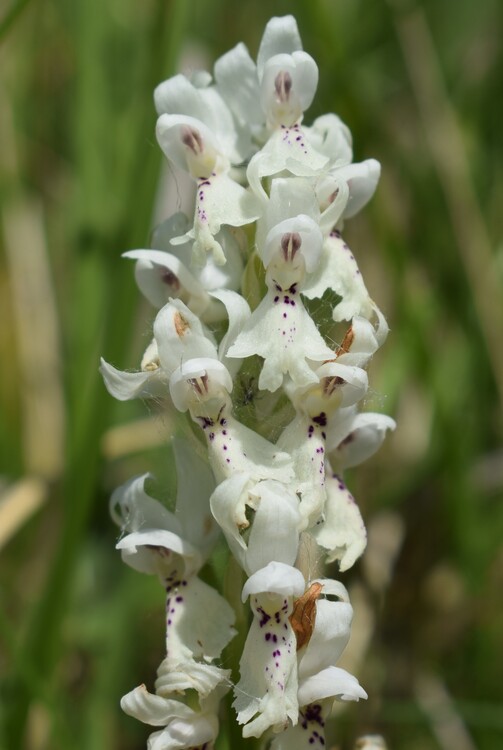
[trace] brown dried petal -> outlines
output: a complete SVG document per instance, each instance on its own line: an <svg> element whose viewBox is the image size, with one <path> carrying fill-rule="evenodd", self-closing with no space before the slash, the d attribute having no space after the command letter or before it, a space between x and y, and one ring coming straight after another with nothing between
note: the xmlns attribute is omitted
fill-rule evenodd
<svg viewBox="0 0 503 750"><path fill-rule="evenodd" d="M297 644L297 651L309 642L314 629L316 614L316 602L321 593L323 586L319 583L313 583L305 593L295 601L293 611L289 619L296 636Z"/></svg>

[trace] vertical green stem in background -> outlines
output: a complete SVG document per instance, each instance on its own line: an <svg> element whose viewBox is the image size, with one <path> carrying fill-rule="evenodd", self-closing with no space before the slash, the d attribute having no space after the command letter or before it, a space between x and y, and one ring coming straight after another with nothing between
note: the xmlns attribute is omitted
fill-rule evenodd
<svg viewBox="0 0 503 750"><path fill-rule="evenodd" d="M65 511L63 531L40 600L33 609L23 650L25 661L30 664L34 675L50 686L54 679L55 668L62 650L62 627L72 587L76 564L97 489L100 465L100 437L106 425L112 402L98 378L96 352L101 327L104 355L118 362L130 344L123 332L129 330L132 315L130 267L117 261L116 250L142 240L148 232L160 160L157 150L153 148L145 161L143 148L132 151L138 156L130 171L130 182L123 192L124 208L117 223L106 236L97 235L86 252L95 255L94 269L88 276L88 288L81 292L104 311L101 326L79 339L88 342L87 361L85 352L76 353L86 369L74 368L70 375L81 380L70 384L74 400L70 402L68 418L72 434L68 452L66 473L63 480L60 495ZM147 97L165 73L173 71L189 4L183 0L174 0L169 3L159 0L151 25L148 47L152 54L144 83ZM18 677L12 684L13 709L6 721L6 740L9 750L18 750L23 747L28 711L33 691ZM150 110L137 117L135 131L130 135L133 143L143 143L150 138L154 112ZM96 10L91 3L81 12L91 14ZM86 383L85 404L78 397ZM110 148L113 148L113 126L110 126ZM113 288L113 305L107 300ZM104 278L96 280L96 273L102 273ZM99 99L93 106L100 107ZM80 323L85 327L86 319Z"/></svg>

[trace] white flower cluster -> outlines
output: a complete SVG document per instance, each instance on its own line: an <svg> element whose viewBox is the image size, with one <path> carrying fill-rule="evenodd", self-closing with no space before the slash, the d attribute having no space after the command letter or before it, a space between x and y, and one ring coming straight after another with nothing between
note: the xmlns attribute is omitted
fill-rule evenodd
<svg viewBox="0 0 503 750"><path fill-rule="evenodd" d="M358 410L368 388L367 363L387 336L386 320L368 293L354 257L341 234L343 222L358 212L374 194L381 166L373 159L353 164L350 131L335 114L326 114L305 127L302 116L313 100L318 80L317 64L303 49L294 17L286 16L267 23L255 64L242 43L215 62L214 75L200 72L172 77L155 89L158 141L168 160L194 179L194 220L177 213L155 230L152 249L139 249L124 254L136 261L136 278L141 292L159 309L153 325L153 338L144 355L139 372L121 372L103 360L101 369L108 391L119 400L169 395L175 410L190 415L207 447L207 463L192 445L177 439L175 445L178 485L176 513L169 512L146 492L146 476L136 478L113 493L112 514L124 533L118 544L125 562L142 572L158 574L166 592L166 655L159 668L154 695L141 685L121 700L125 712L161 729L149 736L148 749L211 748L218 732L218 703L230 686L230 672L213 664L233 636L234 612L225 599L197 576L221 530L247 578L241 597L250 600L252 621L240 663L234 706L245 737L264 737L274 750L323 746L325 720L335 700L359 700L367 695L354 676L335 666L349 638L352 609L343 584L329 579L306 580L297 563L300 539L310 537L328 562L336 561L346 571L365 550L366 534L359 510L342 477L344 469L358 464L376 451L394 420L384 415ZM280 433L275 442L237 419L232 394L244 360L260 364L256 397ZM332 321L318 320L310 300L324 298L332 307ZM187 699L189 689L197 692L197 704ZM257 300L253 311L245 298ZM292 421L280 422L286 412Z"/></svg>

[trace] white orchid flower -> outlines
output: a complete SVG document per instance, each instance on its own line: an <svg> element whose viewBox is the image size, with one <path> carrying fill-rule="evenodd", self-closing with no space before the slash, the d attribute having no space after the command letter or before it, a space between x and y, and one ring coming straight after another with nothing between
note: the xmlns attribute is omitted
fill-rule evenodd
<svg viewBox="0 0 503 750"><path fill-rule="evenodd" d="M328 213L328 209L335 201L342 186L347 186L347 199L340 214L328 229L332 229L339 219L349 219L356 215L370 200L374 194L380 177L381 169L380 163L374 159L368 159L360 163L352 163L342 166L331 168L328 173L317 181L316 188L322 211Z"/></svg>
<svg viewBox="0 0 503 750"><path fill-rule="evenodd" d="M205 698L200 699L198 711L179 700L170 699L148 692L145 685L140 685L122 698L121 707L125 713L147 724L165 728L151 734L147 743L148 750L199 750L212 747L218 735L219 724L218 717L218 706L228 687L220 685Z"/></svg>
<svg viewBox="0 0 503 750"><path fill-rule="evenodd" d="M212 81L211 75L205 71L196 71L190 78L181 74L173 76L157 86L154 92L154 100L157 114L182 115L193 118L201 122L212 132L219 143L223 152L231 164L238 165L249 158L254 149L251 141L248 121L237 121L221 94L220 90Z"/></svg>
<svg viewBox="0 0 503 750"><path fill-rule="evenodd" d="M312 632L306 645L298 651L298 690L299 720L272 741L271 750L302 750L325 746L325 722L330 713L334 700L349 701L356 701L367 698L367 693L359 684L357 679L345 670L335 666L339 659L349 639L353 611L345 587L337 581L322 579L312 582L321 584L321 596L337 596L340 601L332 601L323 597L317 600L311 619Z"/></svg>
<svg viewBox="0 0 503 750"><path fill-rule="evenodd" d="M118 370L102 358L100 368L107 389L117 400L130 400L136 398L151 398L157 396L167 396L169 378L184 356L208 356L218 358L217 349L198 319L181 300L171 300L158 314L154 322L154 339L148 347L142 359L140 372L126 372Z"/></svg>
<svg viewBox="0 0 503 750"><path fill-rule="evenodd" d="M325 479L325 460L327 432L339 409L359 401L366 393L368 382L367 373L359 367L341 364L337 361L330 361L323 364L314 370L317 382L304 388L295 388L290 386L287 390L296 410L296 416L283 432L277 443L278 447L291 455L294 463L296 479L295 489L301 496L300 510L303 520L302 529L310 527L318 522L323 512L326 498Z"/></svg>
<svg viewBox="0 0 503 750"><path fill-rule="evenodd" d="M234 690L235 700L233 705L237 712L238 723L244 724L243 737L260 737L269 727L278 732L285 728L289 719L294 725L298 719L296 637L290 621L294 599L304 591L304 579L299 570L280 562L270 562L268 565L252 574L244 586L242 597L244 602L250 595L253 618L240 662L240 679Z"/></svg>
<svg viewBox="0 0 503 750"><path fill-rule="evenodd" d="M275 391L282 385L285 375L289 374L296 386L305 386L318 380L308 362L330 359L333 353L325 343L304 306L301 296L305 275L315 269L321 252L322 238L320 230L312 219L304 214L281 222L269 231L263 247L259 249L266 271L267 294L251 316L227 354L231 357L245 357L257 354L264 358L264 363L259 379L259 388Z"/></svg>
<svg viewBox="0 0 503 750"><path fill-rule="evenodd" d="M304 51L295 51L290 54L280 53L269 58L259 73L262 107L266 114L266 121L271 134L262 149L251 158L247 171L247 179L255 194L266 201L267 195L262 185L262 180L286 170L295 176L316 177L327 167L330 159L314 149L300 124L305 110L310 106L318 83L318 69L313 59Z"/></svg>
<svg viewBox="0 0 503 750"><path fill-rule="evenodd" d="M126 534L117 544L126 563L140 572L158 575L166 591L166 657L159 668L156 689L159 694L168 695L173 692L195 689L202 695L206 695L220 682L228 676L227 672L210 664L211 660L216 659L235 633L232 627L234 620L233 610L221 595L196 576L215 539L216 530L209 512L208 499L212 484L209 468L191 453L192 472L197 476L198 482L181 479L177 497L177 507L185 507L180 518L170 512L145 492L144 485L148 475L136 478L115 491L111 500L112 516ZM182 454L187 451L179 443L176 454L180 477L182 468L186 468L188 457Z"/></svg>
<svg viewBox="0 0 503 750"><path fill-rule="evenodd" d="M388 430L394 431L397 423L390 417L383 414L371 412L358 412L355 406L341 410L337 419L332 424L327 432L327 449L331 456L331 461L334 467L339 471L359 465L373 455L381 446Z"/></svg>
<svg viewBox="0 0 503 750"><path fill-rule="evenodd" d="M196 183L194 223L192 228L184 234L171 240L172 244L184 243L189 239L193 240L192 257L196 265L204 265L208 253L212 253L215 263L222 265L227 261L222 246L215 238L222 225L238 227L249 223L257 219L260 213L257 201L251 193L235 181L229 175L231 164L223 146L215 135L203 122L193 117L177 114L162 114L157 121L156 133L159 144L168 159L177 166L190 174Z"/></svg>
<svg viewBox="0 0 503 750"><path fill-rule="evenodd" d="M202 429L207 441L208 457L216 479L219 483L237 473L247 473L254 482L266 479L275 479L282 482L288 482L293 476L290 456L276 449L273 444L234 418L230 396L233 384L232 379L226 367L218 359L191 359L176 370L170 380L170 392L175 407L181 411L189 410L192 418Z"/></svg>
<svg viewBox="0 0 503 750"><path fill-rule="evenodd" d="M123 253L124 257L136 260L135 276L138 287L151 304L160 309L172 298L177 298L184 302L191 311L207 323L221 320L226 315L224 306L211 296L211 292L221 289L238 290L243 270L243 264L238 243L229 230L225 227L216 235L224 250L227 261L224 266L215 264L213 257L209 256L206 265L188 268L192 244L189 240L181 245L171 245L170 240L189 230L188 218L182 213L177 213L157 227L152 236L152 248L133 250Z"/></svg>
<svg viewBox="0 0 503 750"><path fill-rule="evenodd" d="M289 16L271 18L265 28L259 48L256 65L252 59L245 45L240 43L217 60L214 67L214 74L218 90L239 122L254 127L256 137L268 121L275 128L274 113L283 97L285 109L284 116L288 115L288 104L293 109L299 97L303 98L304 109L309 106L313 98L317 80L317 66L313 63L300 62L305 54L302 50L302 44L295 17ZM306 91L306 86L290 86L289 92L285 91L286 76L280 76L276 90L274 70L274 61L279 55L287 66L285 72L291 76L290 68L298 69L297 76L304 74L309 79L311 91ZM294 123L303 110L294 113Z"/></svg>
<svg viewBox="0 0 503 750"><path fill-rule="evenodd" d="M223 289L211 293L212 298L222 303L229 319L228 329L218 348L212 335L195 314L179 299L172 299L158 313L153 325L154 339L147 349L142 360L142 368L140 372L124 372L117 369L102 359L100 368L106 387L113 396L120 400L128 400L140 397L148 398L167 395L172 376L183 361L199 357L215 359L223 358L233 374L240 367L240 361L226 359L229 342L233 340L241 329L250 314L249 306L241 296L234 292Z"/></svg>
<svg viewBox="0 0 503 750"><path fill-rule="evenodd" d="M328 157L314 149L300 125L304 113L311 104L318 84L318 68L312 57L302 50L302 44L294 16L272 18L265 28L255 65L244 45L239 44L215 63L215 77L218 88L240 122L247 123L254 127L256 136L263 141L265 132L267 141L261 150L252 157L247 170L247 179L253 191L263 198L268 198L262 186L262 178L287 170L296 176L315 177L328 163Z"/></svg>

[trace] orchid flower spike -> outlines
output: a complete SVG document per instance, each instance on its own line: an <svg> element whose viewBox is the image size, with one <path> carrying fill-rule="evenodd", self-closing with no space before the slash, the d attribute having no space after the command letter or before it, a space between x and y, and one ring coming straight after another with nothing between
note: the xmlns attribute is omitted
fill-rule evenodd
<svg viewBox="0 0 503 750"><path fill-rule="evenodd" d="M212 750L219 739L218 707L225 692L233 688L235 717L245 738L256 737L271 750L304 750L325 745L325 724L335 701L357 701L368 696L355 677L337 665L349 638L353 611L345 587L328 578L307 579L306 544L317 561L337 562L341 571L349 570L366 548L366 531L361 512L345 482L344 471L372 455L395 424L391 417L364 411L369 385L368 366L389 334L385 317L370 295L357 262L341 231L375 194L381 166L374 158L354 163L352 136L346 124L334 113L321 114L311 125L304 123L318 86L318 65L304 50L295 18L289 15L268 21L254 61L243 43L216 60L213 75L201 70L162 81L155 92L158 143L172 166L189 174L194 200L193 219L177 212L154 229L150 246L127 251L139 289L155 309L151 338L137 372L122 372L102 359L101 370L107 390L118 399L156 398L160 409L170 408L170 422L188 441L174 440L177 495L174 510L153 499L151 475L136 476L112 495L111 512L122 533L117 544L124 562L139 572L158 576L166 597L165 644L152 694L143 684L126 694L121 703L124 712L158 729L147 740L148 750ZM249 630L241 654L224 650L246 619L243 610L250 604ZM246 409L238 401L244 379L256 382L253 408ZM239 679L230 685L239 663Z"/></svg>

